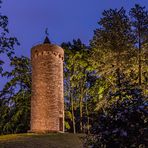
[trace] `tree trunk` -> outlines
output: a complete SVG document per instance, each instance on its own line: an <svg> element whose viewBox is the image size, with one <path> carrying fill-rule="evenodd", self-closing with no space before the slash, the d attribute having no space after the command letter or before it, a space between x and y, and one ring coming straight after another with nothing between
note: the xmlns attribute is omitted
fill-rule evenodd
<svg viewBox="0 0 148 148"><path fill-rule="evenodd" d="M84 109L86 109L87 121L87 134L89 134L90 133L89 126L90 123L89 114L88 108L87 99L85 100L86 104L86 108Z"/></svg>
<svg viewBox="0 0 148 148"><path fill-rule="evenodd" d="M84 131L83 130L83 125L82 120L83 116L82 111L82 97L80 97L80 132Z"/></svg>
<svg viewBox="0 0 148 148"><path fill-rule="evenodd" d="M82 121L83 115L83 91L82 80L81 80L80 93L80 100L79 104L80 108L80 131L82 134L83 129L83 125Z"/></svg>
<svg viewBox="0 0 148 148"><path fill-rule="evenodd" d="M72 118L73 128L73 132L75 135L76 132L75 121L74 108L74 104L72 96L71 99L71 106Z"/></svg>
<svg viewBox="0 0 148 148"><path fill-rule="evenodd" d="M73 92L71 92L71 83L70 81L69 86L70 99L71 107L72 121L73 131L74 135L76 133L75 120L74 107L74 103ZM72 75L73 73L73 68L72 70Z"/></svg>
<svg viewBox="0 0 148 148"><path fill-rule="evenodd" d="M120 66L121 68L120 57L120 50L118 50L117 61L116 60L117 66L117 70L116 71L118 83L117 81L118 84L119 94L119 97L120 101L122 97L121 96L121 73Z"/></svg>
<svg viewBox="0 0 148 148"><path fill-rule="evenodd" d="M139 71L139 86L141 86L142 82L142 68L141 55L141 43L140 34L140 30L139 33L139 39L138 43L139 41L138 53L138 57Z"/></svg>

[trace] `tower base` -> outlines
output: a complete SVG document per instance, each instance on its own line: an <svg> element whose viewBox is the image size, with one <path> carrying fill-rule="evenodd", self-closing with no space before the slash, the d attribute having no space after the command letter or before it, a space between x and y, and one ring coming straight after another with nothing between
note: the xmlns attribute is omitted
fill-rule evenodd
<svg viewBox="0 0 148 148"><path fill-rule="evenodd" d="M55 133L64 133L64 131L60 131L50 130L28 130L28 133L33 133L42 134Z"/></svg>

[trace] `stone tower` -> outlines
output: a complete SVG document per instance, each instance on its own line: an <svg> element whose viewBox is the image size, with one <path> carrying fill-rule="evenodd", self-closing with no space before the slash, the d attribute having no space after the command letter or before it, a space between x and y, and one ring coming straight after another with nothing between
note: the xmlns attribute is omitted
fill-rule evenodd
<svg viewBox="0 0 148 148"><path fill-rule="evenodd" d="M56 45L51 44L48 38L49 37L46 37L44 43L39 45L34 46L31 50L32 70L32 88L31 109L31 132L43 133L54 132L64 132L64 107L63 86L63 69L64 51L62 48Z"/></svg>

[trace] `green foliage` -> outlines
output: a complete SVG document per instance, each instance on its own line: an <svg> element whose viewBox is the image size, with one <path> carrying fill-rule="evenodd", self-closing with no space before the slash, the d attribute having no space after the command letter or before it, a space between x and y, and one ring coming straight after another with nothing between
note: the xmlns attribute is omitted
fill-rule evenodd
<svg viewBox="0 0 148 148"><path fill-rule="evenodd" d="M97 108L92 111L93 115L91 125L91 135L86 140L86 146L95 147L147 147L146 133L148 132L147 125L148 120L147 115L148 115L147 108L148 104L147 99L147 63L144 61L147 61L146 54L147 56L147 36L148 32L147 28L148 22L147 12L144 7L138 6L140 5L135 5L135 7L131 9L130 13L131 19L127 16L124 9L122 8L119 10L115 9L113 10L111 9L103 12L103 16L99 22L99 28L95 30L93 39L91 42L91 50L92 56L88 59L92 64L99 79L103 79L104 87L100 91L98 88L98 92L104 92L101 101L99 98L97 101ZM96 85L100 87L100 83ZM106 91L101 91L105 89L106 87ZM122 73L124 70L124 74Z"/></svg>
<svg viewBox="0 0 148 148"><path fill-rule="evenodd" d="M128 70L132 67L133 61L133 57L135 56L134 45L135 38L133 34L132 33L132 29L130 20L125 11L124 8L120 8L122 9L113 9L105 10L102 14L102 18L98 21L99 27L94 31L94 35L92 40L91 41L91 55L92 55L89 59L89 60L92 64L93 67L97 73L100 77L105 78L109 86L113 86L114 76L114 74L117 68L124 69L128 74Z"/></svg>
<svg viewBox="0 0 148 148"><path fill-rule="evenodd" d="M148 53L146 48L148 41L148 12L145 7L141 7L140 5L136 4L134 8L132 8L130 12L132 27L133 27L132 32L133 30L133 34L135 37L135 47L136 53L138 58L136 60L138 61L137 68L138 73L139 85L143 87L144 89L147 85L147 83L145 83L145 76L148 77L144 74L148 73L148 69L146 67L148 66L147 63L147 55Z"/></svg>
<svg viewBox="0 0 148 148"><path fill-rule="evenodd" d="M148 131L147 124L148 120L148 116L147 108L148 102L144 96L143 97L142 91L133 84L128 79L127 81L123 75L122 78L122 82L120 87L117 83L117 90L114 92L110 93L110 94L107 100L107 104L106 107L99 111L94 121L92 131L91 130L92 135L87 137L87 145L90 145L95 148L96 147L132 147L146 146L147 141L146 140L146 134Z"/></svg>
<svg viewBox="0 0 148 148"><path fill-rule="evenodd" d="M148 33L147 35L148 29L148 10L147 12L146 7L143 7L137 4L136 4L134 8L132 8L129 14L130 14L132 21L132 25L134 28L133 30L135 38L137 43L138 43L140 38L141 42L140 40L141 44L143 44L147 43L148 37Z"/></svg>
<svg viewBox="0 0 148 148"><path fill-rule="evenodd" d="M5 54L10 58L12 58L12 56L14 53L14 51L15 45L19 45L19 43L16 37L11 37L9 34L8 24L8 20L7 16L3 15L2 14L1 12L0 15L0 54L2 55L0 59L0 73L1 73L3 69L2 66L4 63L5 62L1 59L3 55L4 54ZM3 1L0 1L0 5L2 2Z"/></svg>
<svg viewBox="0 0 148 148"><path fill-rule="evenodd" d="M3 76L7 76L10 80L11 81L8 81L1 92L0 97L0 102L2 103L2 107L0 110L0 115L1 113L0 120L0 129L1 134L15 133L26 132L29 128L30 124L30 109L31 89L31 72L30 61L28 58L24 57L13 57L11 61L11 65L13 68L11 72L7 72L3 73Z"/></svg>
<svg viewBox="0 0 148 148"><path fill-rule="evenodd" d="M64 72L64 79L65 93L66 111L66 120L69 124L71 128L69 130L74 132L75 134L76 130L76 126L79 125L80 121L82 124L82 120L80 116L84 116L82 114L83 107L84 91L85 90L81 90L86 86L84 86L86 82L85 76L86 78L86 68L88 67L88 63L86 59L88 50L86 46L82 43L80 39L76 40L73 40L73 43L67 42L69 43L63 43L62 46L65 50ZM78 131L80 130L78 129L77 129ZM78 113L79 111L79 115Z"/></svg>
<svg viewBox="0 0 148 148"><path fill-rule="evenodd" d="M93 113L97 107L98 101L102 99L103 99L103 93L107 90L107 86L104 81L103 79L98 79L95 71L89 62L89 59L90 49L88 48L78 39L79 40L74 40L73 43L63 43L62 46L65 50L64 72L64 76L65 104L65 119L68 123L70 127L67 131L74 132L88 132L89 130L90 125L92 121Z"/></svg>
<svg viewBox="0 0 148 148"><path fill-rule="evenodd" d="M108 50L112 50L115 52L123 51L124 50L129 48L133 41L133 38L131 34L131 30L130 21L125 12L124 8L119 9L121 10L114 9L106 10L102 13L103 17L101 19L98 23L100 26L100 28L94 31L94 37L92 41L92 45L100 47L103 47L103 49Z"/></svg>

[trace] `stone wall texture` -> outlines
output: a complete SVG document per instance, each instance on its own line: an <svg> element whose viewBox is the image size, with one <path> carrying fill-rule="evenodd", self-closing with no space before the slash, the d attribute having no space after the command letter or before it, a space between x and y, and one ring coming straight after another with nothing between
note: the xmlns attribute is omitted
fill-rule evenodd
<svg viewBox="0 0 148 148"><path fill-rule="evenodd" d="M59 46L46 43L46 44L37 45L31 49L32 69L32 88L31 109L31 132L39 132L43 133L52 132L64 132L64 106L63 85L63 68L64 50L60 47Z"/></svg>

